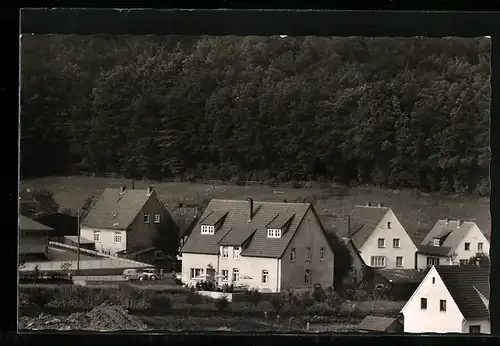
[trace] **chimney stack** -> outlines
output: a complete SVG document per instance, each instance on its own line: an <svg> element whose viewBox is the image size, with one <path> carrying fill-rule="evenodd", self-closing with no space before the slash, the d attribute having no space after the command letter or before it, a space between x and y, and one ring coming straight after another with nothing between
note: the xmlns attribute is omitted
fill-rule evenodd
<svg viewBox="0 0 500 346"><path fill-rule="evenodd" d="M284 203L287 203L287 201L288 200L284 199Z"/></svg>
<svg viewBox="0 0 500 346"><path fill-rule="evenodd" d="M151 193L153 192L153 187L151 186L149 186L147 190L147 194L148 196L152 194Z"/></svg>
<svg viewBox="0 0 500 346"><path fill-rule="evenodd" d="M366 205L367 206L369 206L367 207L371 206L371 202L367 202Z"/></svg>
<svg viewBox="0 0 500 346"><path fill-rule="evenodd" d="M120 194L123 194L125 192L126 188L126 186L124 185L120 187Z"/></svg>
<svg viewBox="0 0 500 346"><path fill-rule="evenodd" d="M135 180L132 180L132 186L131 187L133 191L135 188Z"/></svg>
<svg viewBox="0 0 500 346"><path fill-rule="evenodd" d="M476 259L476 264L479 268L480 266L480 259L478 259L480 258Z"/></svg>
<svg viewBox="0 0 500 346"><path fill-rule="evenodd" d="M457 227L461 227L463 224L463 220L459 219L457 221Z"/></svg>
<svg viewBox="0 0 500 346"><path fill-rule="evenodd" d="M382 203L378 203L377 205L379 208L382 207Z"/></svg>
<svg viewBox="0 0 500 346"><path fill-rule="evenodd" d="M250 221L252 219L253 215L253 200L252 198L248 198L249 204L249 217L248 221Z"/></svg>
<svg viewBox="0 0 500 346"><path fill-rule="evenodd" d="M448 217L445 221L446 225L448 225L450 220Z"/></svg>

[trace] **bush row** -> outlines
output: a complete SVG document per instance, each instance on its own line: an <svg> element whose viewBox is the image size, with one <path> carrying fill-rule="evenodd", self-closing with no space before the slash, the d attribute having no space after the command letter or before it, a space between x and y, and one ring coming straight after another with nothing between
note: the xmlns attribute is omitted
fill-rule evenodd
<svg viewBox="0 0 500 346"><path fill-rule="evenodd" d="M117 288L112 288L72 286L50 288L37 286L22 287L20 293L20 308L25 310L34 309L58 309L67 311L93 308L105 302L109 302L120 305L135 312L142 312L150 314L182 314L202 316L228 315L233 316L266 317L276 316L291 317L307 317L313 320L320 316L342 318L362 318L369 315L396 317L403 306L403 302L397 302L382 300L351 302L343 302L334 297L328 297L323 301L318 302L307 294L297 295L285 294L273 297L269 301L260 299L252 292L249 296L255 295L250 302L230 302L225 298L215 299L203 296L194 291L182 294L178 293L169 293L151 290L141 290L124 284Z"/></svg>

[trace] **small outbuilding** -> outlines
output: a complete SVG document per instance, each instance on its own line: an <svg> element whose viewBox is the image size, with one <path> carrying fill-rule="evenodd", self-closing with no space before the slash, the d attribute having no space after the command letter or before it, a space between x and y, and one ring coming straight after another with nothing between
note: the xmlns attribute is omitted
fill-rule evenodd
<svg viewBox="0 0 500 346"><path fill-rule="evenodd" d="M394 318L381 317L375 316L367 316L361 323L358 327L358 331L362 333L403 333L403 326L401 322Z"/></svg>

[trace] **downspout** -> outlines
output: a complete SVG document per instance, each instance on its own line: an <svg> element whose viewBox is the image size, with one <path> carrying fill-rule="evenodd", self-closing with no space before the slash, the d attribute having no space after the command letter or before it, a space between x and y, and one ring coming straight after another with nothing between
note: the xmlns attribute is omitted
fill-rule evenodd
<svg viewBox="0 0 500 346"><path fill-rule="evenodd" d="M217 252L217 275L221 275L220 274L219 268L220 258L220 248ZM217 283L217 287L219 284L220 277L218 276L216 281Z"/></svg>
<svg viewBox="0 0 500 346"><path fill-rule="evenodd" d="M280 270L279 261L279 257L277 260L277 269L276 274L277 272L276 288L276 292L280 292L279 288L280 284L279 286L280 275L279 268Z"/></svg>

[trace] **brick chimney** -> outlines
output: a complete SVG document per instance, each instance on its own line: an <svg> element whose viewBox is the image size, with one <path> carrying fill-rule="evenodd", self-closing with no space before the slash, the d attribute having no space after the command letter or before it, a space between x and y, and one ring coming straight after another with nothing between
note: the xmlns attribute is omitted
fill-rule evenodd
<svg viewBox="0 0 500 346"><path fill-rule="evenodd" d="M148 196L152 194L151 193L153 192L153 187L151 186L150 185L147 189L147 194Z"/></svg>
<svg viewBox="0 0 500 346"><path fill-rule="evenodd" d="M126 188L126 186L124 185L120 187L120 194L123 194L125 192Z"/></svg>
<svg viewBox="0 0 500 346"><path fill-rule="evenodd" d="M253 200L252 198L248 198L249 204L249 216L248 221L250 222L253 217Z"/></svg>

